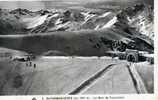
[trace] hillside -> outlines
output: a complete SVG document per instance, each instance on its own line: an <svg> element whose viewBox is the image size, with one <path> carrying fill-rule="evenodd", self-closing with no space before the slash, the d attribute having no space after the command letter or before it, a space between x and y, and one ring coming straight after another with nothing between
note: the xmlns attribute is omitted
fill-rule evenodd
<svg viewBox="0 0 158 100"><path fill-rule="evenodd" d="M19 50L25 51L29 53L40 54L44 54L42 53L46 52L50 50L53 50L61 52L65 55L65 54L69 55L86 56L101 56L105 55L106 51L112 50L111 45L113 42L118 40L123 41L123 42L128 44L132 43L133 40L134 42L135 43L131 45L135 45L135 49L142 51L144 51L153 52L153 48L152 41L145 42L145 41L141 39L136 37L132 34L129 34L125 32L119 30L109 29L111 28L107 29L101 30L92 31L94 30L88 31L68 32L53 32L36 34L26 35L0 35L0 43L1 47L4 47Z"/></svg>
<svg viewBox="0 0 158 100"><path fill-rule="evenodd" d="M132 49L134 49L148 52L153 53L154 48L154 44L153 37L154 39L153 24L154 26L153 19L153 10L152 6L143 3L139 3L130 6L117 9L113 8L115 11L107 9L90 8L80 9L71 7L66 9L44 9L37 11L30 11L26 9L17 8L19 9L9 10L1 9L0 18L0 46L12 49L20 50L25 51L31 53L49 55L48 53L55 55L69 55L92 56L100 56L105 55L105 51L113 50L110 44L116 41L121 41L129 46L134 45Z"/></svg>

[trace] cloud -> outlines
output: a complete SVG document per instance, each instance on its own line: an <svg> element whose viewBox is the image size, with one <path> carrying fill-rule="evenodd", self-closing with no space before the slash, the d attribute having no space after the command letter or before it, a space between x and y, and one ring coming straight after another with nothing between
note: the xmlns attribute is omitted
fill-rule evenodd
<svg viewBox="0 0 158 100"><path fill-rule="evenodd" d="M20 8L24 8L32 10L38 10L46 8L52 8L56 6L63 6L67 4L67 5L80 4L84 4L92 2L104 2L108 1L117 2L124 2L122 3L128 2L132 2L141 1L152 5L154 1L155 0L53 0L49 1L45 0L33 0L35 1L29 0L25 1L21 0L16 1L12 0L7 1L5 0L1 1L0 2L0 8L11 9Z"/></svg>
<svg viewBox="0 0 158 100"><path fill-rule="evenodd" d="M0 8L6 9L10 9L23 8L33 10L37 10L45 8L45 6L42 2L38 1L30 1L32 2L28 1L0 1Z"/></svg>

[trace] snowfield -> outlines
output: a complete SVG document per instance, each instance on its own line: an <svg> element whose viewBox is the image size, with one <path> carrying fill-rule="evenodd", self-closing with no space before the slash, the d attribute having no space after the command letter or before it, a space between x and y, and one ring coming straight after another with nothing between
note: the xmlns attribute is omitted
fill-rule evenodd
<svg viewBox="0 0 158 100"><path fill-rule="evenodd" d="M43 95L48 94L46 95L73 94L129 94L146 93L140 90L145 88L147 92L152 93L153 93L153 84L151 78L153 79L153 66L145 63L142 65L146 65L148 67L139 67L137 72L137 70L135 70L132 75L128 67L129 63L125 61L121 61L112 59L100 58L102 59L92 57L86 58L75 57L71 58L57 57L52 57L47 58L45 57L41 57L33 61L31 61L31 67L29 62L15 62L4 60L6 61L0 61L1 72L0 77L4 78L0 80L1 84L1 89L0 93L4 95ZM17 75L23 76L22 77L22 85L17 88L14 87L14 80ZM140 74L140 76L134 77L134 80L138 81L142 81L145 85L135 84L133 80L133 77L135 71ZM145 75L147 75L150 74L149 79L146 79ZM145 68L146 71L140 71ZM4 76L8 74L8 78ZM36 67L34 67L34 64L36 64ZM139 63L138 65L135 66L139 66ZM144 86L146 87L141 87Z"/></svg>

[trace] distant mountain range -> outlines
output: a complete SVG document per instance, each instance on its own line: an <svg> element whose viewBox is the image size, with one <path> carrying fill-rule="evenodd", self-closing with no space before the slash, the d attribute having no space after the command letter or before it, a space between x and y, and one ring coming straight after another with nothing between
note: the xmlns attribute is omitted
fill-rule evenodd
<svg viewBox="0 0 158 100"><path fill-rule="evenodd" d="M37 11L34 12L26 9L22 9L20 8L13 10L0 9L0 33L1 35L10 34L34 34L47 32L66 31L71 31L92 30L97 30L109 28L115 28L120 29L130 34L131 33L139 33L147 36L152 39L153 39L154 35L153 28L153 7L151 6L139 3L129 7L119 8L117 9L109 4L108 5L110 6L106 6L106 9L91 8L87 8L83 7L83 9L78 8L60 9L48 9L50 10L45 9Z"/></svg>

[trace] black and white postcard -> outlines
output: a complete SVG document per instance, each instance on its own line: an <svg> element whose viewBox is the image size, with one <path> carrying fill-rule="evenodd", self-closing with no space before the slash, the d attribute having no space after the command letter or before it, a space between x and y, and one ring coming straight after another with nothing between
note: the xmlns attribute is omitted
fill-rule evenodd
<svg viewBox="0 0 158 100"><path fill-rule="evenodd" d="M138 100L158 100L155 95L157 86L156 84L157 76L153 74L156 73L155 46L156 43L154 39L156 35L154 29L154 0L37 0L15 1L11 0L7 1L0 1L0 99L9 96L15 96L15 100L93 100L127 100L126 95L130 96L149 95L149 97L145 97ZM29 96L28 99L24 97L20 96ZM43 96L50 95L47 97Z"/></svg>

